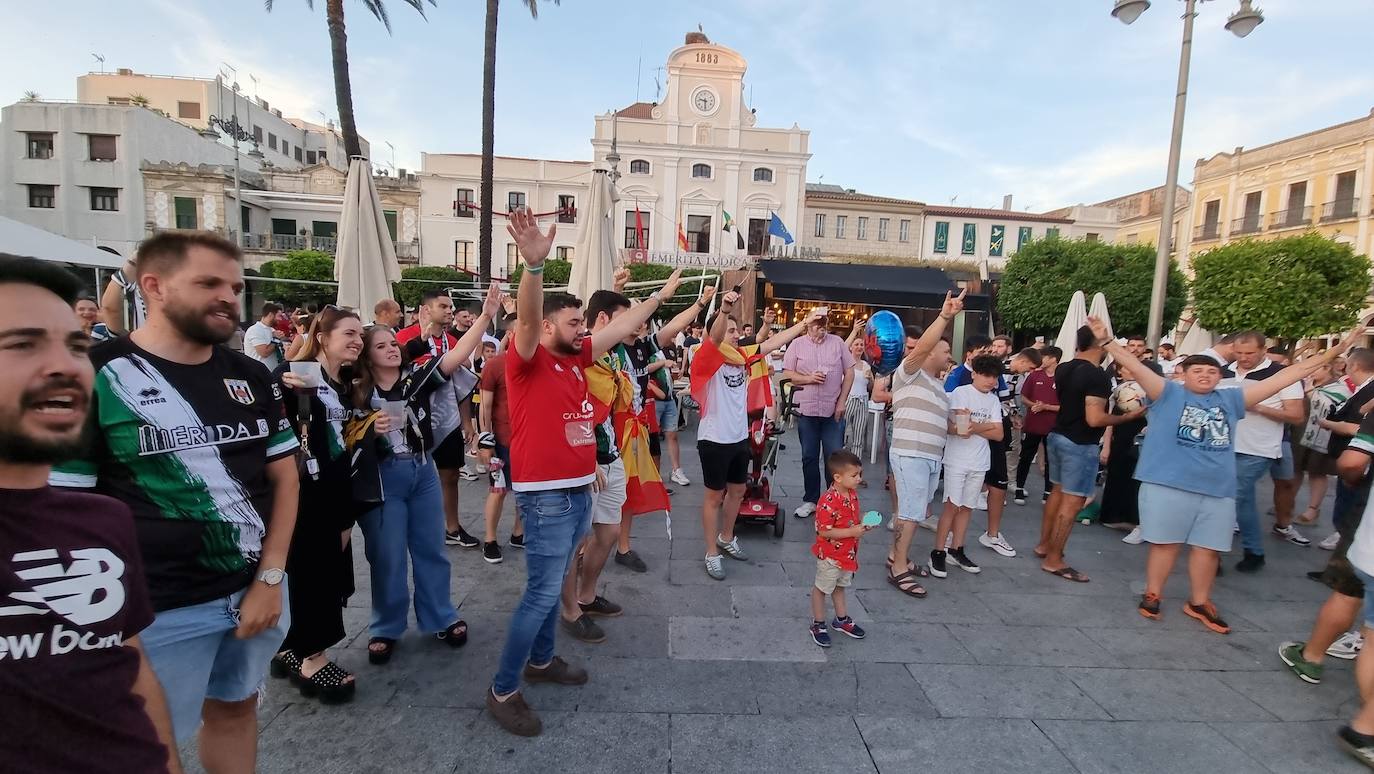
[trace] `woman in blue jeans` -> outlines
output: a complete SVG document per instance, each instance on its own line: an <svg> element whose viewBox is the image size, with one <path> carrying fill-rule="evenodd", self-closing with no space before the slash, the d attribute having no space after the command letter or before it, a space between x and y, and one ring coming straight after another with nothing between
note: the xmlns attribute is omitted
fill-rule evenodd
<svg viewBox="0 0 1374 774"><path fill-rule="evenodd" d="M403 351L389 327L376 325L366 329L352 396L354 409L366 413L378 410L391 415L388 431L378 437L378 453L384 503L359 519L370 569L373 604L368 653L371 664L387 664L406 625L411 598L407 582L407 555L414 575L414 609L419 628L455 648L466 643L468 625L459 617L450 595L451 566L444 550L444 519L438 473L428 452L433 446L430 395L448 384L448 377L470 359L500 302L500 291L493 283L480 316L452 350L418 365L405 363Z"/></svg>

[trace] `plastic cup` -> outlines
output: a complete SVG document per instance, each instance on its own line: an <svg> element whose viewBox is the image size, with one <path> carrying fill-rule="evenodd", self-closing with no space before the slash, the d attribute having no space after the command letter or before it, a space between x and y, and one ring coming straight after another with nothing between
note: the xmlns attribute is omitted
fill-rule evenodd
<svg viewBox="0 0 1374 774"><path fill-rule="evenodd" d="M289 365L291 373L300 378L304 386L308 388L316 388L320 386L321 382L321 366L319 362L315 361L292 361Z"/></svg>
<svg viewBox="0 0 1374 774"><path fill-rule="evenodd" d="M380 409L383 414L389 417L393 429L399 429L404 421L406 405L406 401L388 400L383 400Z"/></svg>
<svg viewBox="0 0 1374 774"><path fill-rule="evenodd" d="M955 414L955 425L957 434L962 436L968 434L970 430L970 416L965 413Z"/></svg>

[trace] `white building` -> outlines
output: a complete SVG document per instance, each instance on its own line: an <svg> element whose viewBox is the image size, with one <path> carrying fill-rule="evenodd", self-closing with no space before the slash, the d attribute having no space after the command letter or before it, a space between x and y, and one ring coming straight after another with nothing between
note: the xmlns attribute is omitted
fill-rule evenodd
<svg viewBox="0 0 1374 774"><path fill-rule="evenodd" d="M924 222L920 252L921 259L933 261L964 262L987 266L991 273L1000 273L1008 258L1032 240L1055 236L1067 238L1074 221L1066 217L1002 209L991 209L926 205L924 212Z"/></svg>
<svg viewBox="0 0 1374 774"><path fill-rule="evenodd" d="M614 139L619 155L619 201L614 218L618 246L677 252L679 225L691 252L717 255L762 254L768 249L767 224L775 212L800 243L809 133L794 125L789 129L760 128L746 103L743 82L747 62L736 51L711 43L702 33L689 33L685 44L669 55L666 96L661 103L637 103L617 112L595 116L591 161L557 161L498 157L494 178L494 208L502 214L514 206L527 206L536 212L563 212L558 233L558 250L570 258L580 218L566 213L585 197L592 166L605 167ZM458 202L480 200L480 156L426 153L420 164L423 254L425 264L454 265L475 270L478 217ZM515 251L498 218L493 233L493 274L514 266ZM645 246L636 242L636 206L646 234ZM727 213L736 230L724 232ZM745 237L745 251L737 248L739 235Z"/></svg>
<svg viewBox="0 0 1374 774"><path fill-rule="evenodd" d="M69 238L82 240L129 257L147 232L146 196L141 167L146 162L187 162L193 164L233 165L233 149L207 138L191 128L144 107L35 102L19 102L0 109L0 214ZM208 207L199 213L198 221L203 228L215 229L225 227L223 208ZM256 171L256 161L244 155L240 160L243 170Z"/></svg>

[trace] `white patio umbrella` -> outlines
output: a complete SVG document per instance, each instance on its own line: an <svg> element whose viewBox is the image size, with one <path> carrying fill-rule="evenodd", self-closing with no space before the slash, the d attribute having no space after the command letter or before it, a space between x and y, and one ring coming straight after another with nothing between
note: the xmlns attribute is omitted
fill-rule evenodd
<svg viewBox="0 0 1374 774"><path fill-rule="evenodd" d="M1066 360L1072 357L1076 349L1076 342L1077 330L1085 324L1087 315L1087 307L1084 293L1080 291L1075 291L1072 297L1055 343L1063 351Z"/></svg>
<svg viewBox="0 0 1374 774"><path fill-rule="evenodd" d="M83 266L115 269L121 267L126 260L120 255L96 248L92 244L66 238L39 228L0 216L0 252Z"/></svg>
<svg viewBox="0 0 1374 774"><path fill-rule="evenodd" d="M1215 336L1195 321L1184 336L1182 341L1176 348L1177 353L1181 355L1188 355L1201 353L1210 348L1215 342Z"/></svg>
<svg viewBox="0 0 1374 774"><path fill-rule="evenodd" d="M1105 297L1101 292L1097 292L1094 296L1089 309L1089 315L1101 320L1105 324L1110 335L1114 338L1116 337L1111 321ZM1110 364L1112 360L1111 356L1107 356L1104 360L1104 366Z"/></svg>
<svg viewBox="0 0 1374 774"><path fill-rule="evenodd" d="M597 290L611 288L614 269L614 243L611 217L618 197L605 170L596 168L592 173L588 201L578 214L583 217L580 238L576 244L571 268L568 292L584 301Z"/></svg>
<svg viewBox="0 0 1374 774"><path fill-rule="evenodd" d="M401 279L395 253L395 247L387 227L368 161L355 156L350 163L338 233L337 250L335 261L335 279L339 282L337 300L339 306L355 310L367 320L376 303L392 297L392 284Z"/></svg>

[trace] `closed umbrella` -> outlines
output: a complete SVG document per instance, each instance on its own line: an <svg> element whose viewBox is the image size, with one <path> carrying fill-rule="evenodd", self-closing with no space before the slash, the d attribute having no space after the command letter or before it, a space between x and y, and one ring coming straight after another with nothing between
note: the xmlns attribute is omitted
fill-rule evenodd
<svg viewBox="0 0 1374 774"><path fill-rule="evenodd" d="M1075 290L1070 302L1055 344L1065 353L1066 358L1071 357L1076 350L1077 331L1086 323L1087 309L1084 292Z"/></svg>
<svg viewBox="0 0 1374 774"><path fill-rule="evenodd" d="M393 242L390 236L367 160L355 156L350 163L339 227L335 265L335 278L339 282L337 300L339 306L356 310L362 315L369 315L378 301L393 298L392 285L401 279Z"/></svg>
<svg viewBox="0 0 1374 774"><path fill-rule="evenodd" d="M1111 321L1105 297L1101 292L1097 292L1094 296L1089 309L1090 316L1095 317L1102 321L1106 327L1109 333L1114 339L1116 336ZM1112 362L1112 358L1109 356L1104 359L1104 366Z"/></svg>
<svg viewBox="0 0 1374 774"><path fill-rule="evenodd" d="M584 215L581 235L575 247L570 276L568 292L585 301L594 291L611 288L614 269L614 244L611 220L614 204L618 199L605 170L597 169L592 172L588 202L579 214Z"/></svg>
<svg viewBox="0 0 1374 774"><path fill-rule="evenodd" d="M1197 354L1203 352L1211 347L1215 340L1214 335L1202 327L1198 322L1194 321L1192 325L1184 336L1182 341L1176 348L1177 353L1181 355Z"/></svg>

